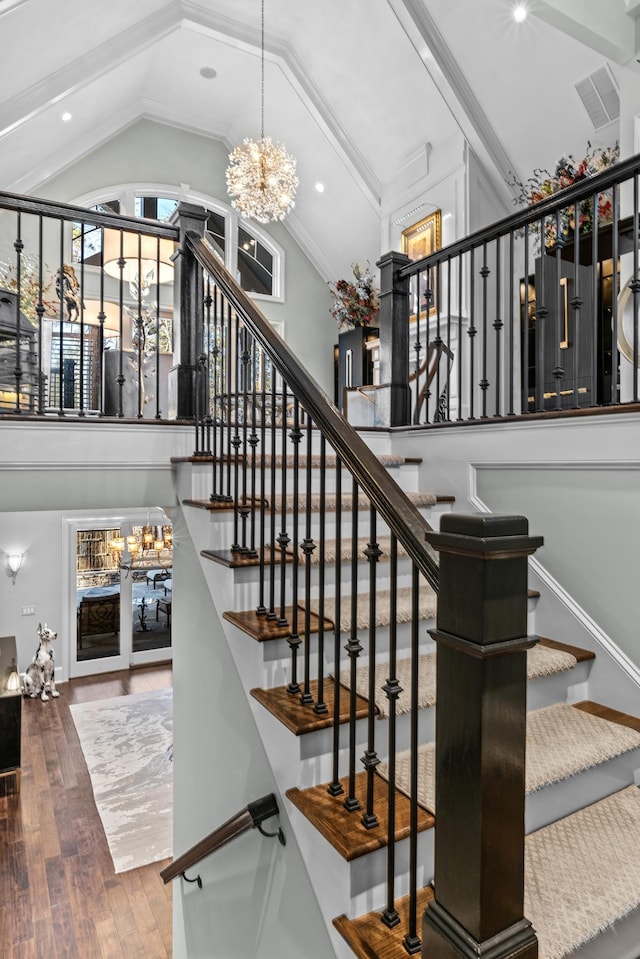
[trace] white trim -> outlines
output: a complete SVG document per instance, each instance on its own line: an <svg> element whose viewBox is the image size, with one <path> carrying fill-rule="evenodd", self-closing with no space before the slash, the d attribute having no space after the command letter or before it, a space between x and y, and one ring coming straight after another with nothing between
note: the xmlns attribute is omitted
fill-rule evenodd
<svg viewBox="0 0 640 959"><path fill-rule="evenodd" d="M171 469L171 464L123 461L93 461L87 462L81 461L75 462L68 460L59 462L13 461L9 463L0 463L0 472L19 471L35 472L68 471L78 472L87 471L95 471L106 472L111 471L120 472L125 471L164 472Z"/></svg>
<svg viewBox="0 0 640 959"><path fill-rule="evenodd" d="M640 460L634 459L627 460L552 460L518 461L505 460L501 461L485 461L468 464L475 470L493 470L497 469L508 470L577 470L581 471L590 470L640 470Z"/></svg>

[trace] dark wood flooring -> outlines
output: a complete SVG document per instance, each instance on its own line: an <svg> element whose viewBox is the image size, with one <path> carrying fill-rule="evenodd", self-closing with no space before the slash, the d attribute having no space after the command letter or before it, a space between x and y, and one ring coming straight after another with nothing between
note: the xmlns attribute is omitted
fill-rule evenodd
<svg viewBox="0 0 640 959"><path fill-rule="evenodd" d="M88 773L69 708L71 703L107 698L171 686L171 667L165 665L78 679L59 685L60 698L46 703L28 699L23 702L22 743L22 783L20 795L15 795L13 778L0 780L0 959L167 959L172 953L171 885L164 886L159 875L166 861L116 875L94 800Z"/></svg>

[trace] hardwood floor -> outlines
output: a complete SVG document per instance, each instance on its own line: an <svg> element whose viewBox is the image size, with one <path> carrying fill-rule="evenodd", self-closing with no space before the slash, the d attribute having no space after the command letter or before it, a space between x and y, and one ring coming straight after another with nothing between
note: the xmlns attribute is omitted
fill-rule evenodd
<svg viewBox="0 0 640 959"><path fill-rule="evenodd" d="M60 685L61 698L44 703L39 700L24 700L22 717L22 783L20 795L13 794L13 779L0 779L0 959L167 959L172 951L171 885L164 886L158 875L166 861L116 875L95 804L87 770L69 707L71 703L114 697L172 685L171 666L164 665L77 679Z"/></svg>

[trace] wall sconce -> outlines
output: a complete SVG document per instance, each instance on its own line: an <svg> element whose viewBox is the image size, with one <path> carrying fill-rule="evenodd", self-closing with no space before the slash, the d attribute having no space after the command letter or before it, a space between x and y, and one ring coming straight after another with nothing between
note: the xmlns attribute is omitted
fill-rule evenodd
<svg viewBox="0 0 640 959"><path fill-rule="evenodd" d="M13 586L15 586L16 577L24 562L25 554L6 554L7 575L11 577Z"/></svg>

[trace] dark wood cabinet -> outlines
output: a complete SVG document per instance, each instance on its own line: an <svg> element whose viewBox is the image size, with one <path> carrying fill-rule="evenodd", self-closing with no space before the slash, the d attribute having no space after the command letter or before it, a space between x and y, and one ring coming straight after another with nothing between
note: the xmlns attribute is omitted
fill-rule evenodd
<svg viewBox="0 0 640 959"><path fill-rule="evenodd" d="M21 744L21 725L22 693L20 687L15 688L17 681L17 654L15 636L0 637L0 781L9 777L14 777L17 792L20 788Z"/></svg>

